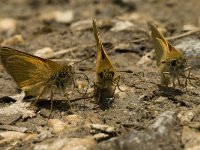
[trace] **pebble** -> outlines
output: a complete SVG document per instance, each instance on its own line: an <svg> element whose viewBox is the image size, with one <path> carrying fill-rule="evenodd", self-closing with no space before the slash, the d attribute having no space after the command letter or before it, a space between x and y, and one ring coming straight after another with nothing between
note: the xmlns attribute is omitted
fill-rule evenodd
<svg viewBox="0 0 200 150"><path fill-rule="evenodd" d="M35 51L34 55L40 57L45 58L54 52L50 47L45 47L41 49Z"/></svg>
<svg viewBox="0 0 200 150"><path fill-rule="evenodd" d="M97 130L102 131L108 133L115 133L115 128L107 125L99 124L90 124L91 128Z"/></svg>
<svg viewBox="0 0 200 150"><path fill-rule="evenodd" d="M16 20L15 20L11 18L2 18L4 19L0 19L0 32L2 33L6 33L8 37L9 36L11 35L15 32L17 25L17 24Z"/></svg>
<svg viewBox="0 0 200 150"><path fill-rule="evenodd" d="M135 12L133 13L129 13L118 17L119 19L128 20L134 21L144 24L148 24L146 23L154 21L156 20L152 20L154 19L149 15L145 13L145 14L140 12L140 13Z"/></svg>
<svg viewBox="0 0 200 150"><path fill-rule="evenodd" d="M19 101L14 102L16 103L12 103L12 104L7 106L0 109L0 114L1 116L5 116L5 118L1 117L0 119L0 123L6 124L10 124L15 121L19 118L22 117L24 119L28 117L32 117L31 118L35 116L36 115L34 111L29 108L27 107L29 107L31 103L29 102L25 102L21 100Z"/></svg>
<svg viewBox="0 0 200 150"><path fill-rule="evenodd" d="M36 150L92 150L96 149L97 145L96 141L91 137L79 138L70 138L64 137L66 138L61 138L49 140L48 142L43 142L36 145L33 149Z"/></svg>
<svg viewBox="0 0 200 150"><path fill-rule="evenodd" d="M70 29L75 32L84 30L88 29L92 27L92 19L86 19L88 20L83 20L75 22L70 25Z"/></svg>
<svg viewBox="0 0 200 150"><path fill-rule="evenodd" d="M151 51L147 53L143 56L141 58L137 63L137 65L144 65L149 66L153 64L153 61L152 60L155 56L155 52L153 51Z"/></svg>
<svg viewBox="0 0 200 150"><path fill-rule="evenodd" d="M164 101L165 101L169 100L165 97L161 96L159 97L155 100L153 101L156 103L160 103Z"/></svg>
<svg viewBox="0 0 200 150"><path fill-rule="evenodd" d="M194 116L195 115L193 111L185 110L180 111L177 115L177 116L180 121L182 125L184 125L188 123L190 123Z"/></svg>
<svg viewBox="0 0 200 150"><path fill-rule="evenodd" d="M176 47L176 48L181 50L185 53L186 57L191 57L200 56L200 40L198 38L194 38L186 37L188 38L184 38L184 40L180 43L174 46Z"/></svg>
<svg viewBox="0 0 200 150"><path fill-rule="evenodd" d="M81 116L77 115L73 114L75 115L69 115L63 118L66 124L72 126L77 126L82 120L83 122L83 118Z"/></svg>
<svg viewBox="0 0 200 150"><path fill-rule="evenodd" d="M154 121L148 128L151 129L157 130L157 132L161 135L167 135L165 134L169 132L168 131L170 128L171 127L175 125L176 121L175 116L176 118L175 113L176 112L171 111L167 111L165 112L160 115L156 117Z"/></svg>
<svg viewBox="0 0 200 150"><path fill-rule="evenodd" d="M25 42L22 36L23 35L16 35L14 36L4 40L1 44L1 46L9 46L24 45L25 43Z"/></svg>
<svg viewBox="0 0 200 150"><path fill-rule="evenodd" d="M183 30L186 31L188 31L199 30L200 28L194 25L190 24L187 24L183 26Z"/></svg>
<svg viewBox="0 0 200 150"><path fill-rule="evenodd" d="M73 21L74 17L74 12L71 10L67 10L69 11L62 11L64 12L60 11L56 11L55 14L55 21L59 23L69 23Z"/></svg>
<svg viewBox="0 0 200 150"><path fill-rule="evenodd" d="M112 21L116 24L111 28L111 31L116 32L122 31L123 30L127 30L129 28L134 26L134 24L133 23L129 21L119 20L114 20Z"/></svg>
<svg viewBox="0 0 200 150"><path fill-rule="evenodd" d="M55 21L59 23L71 23L73 21L74 17L74 12L71 10L64 11L56 10L51 12L46 12L46 11L41 13L40 18L40 20L45 21Z"/></svg>
<svg viewBox="0 0 200 150"><path fill-rule="evenodd" d="M200 144L199 146L200 140L200 133L197 131L193 129L188 127L189 126L184 126L182 132L182 136L181 140L182 138L182 142L184 145L184 150L199 150L200 148Z"/></svg>
<svg viewBox="0 0 200 150"><path fill-rule="evenodd" d="M0 144L8 143L15 140L22 139L24 138L26 134L21 132L9 131L4 132L0 133L0 135L3 139L0 140Z"/></svg>
<svg viewBox="0 0 200 150"><path fill-rule="evenodd" d="M110 135L103 133L98 133L94 135L94 139L97 141L101 141L106 139L110 137Z"/></svg>
<svg viewBox="0 0 200 150"><path fill-rule="evenodd" d="M48 125L51 129L52 133L56 134L59 133L65 129L65 123L58 119L49 119L48 124Z"/></svg>
<svg viewBox="0 0 200 150"><path fill-rule="evenodd" d="M104 142L103 144L99 143L99 149L103 149L116 150L116 149L123 150L129 150L136 149L141 150L146 149L151 150L164 149L167 147L169 149L179 149L183 148L179 145L180 143L179 136L176 131L180 126L180 125L176 120L175 112L173 111L166 111L161 114L155 118L149 126L143 130L138 130L134 129L131 131L126 135L122 137L118 137L110 139L109 142ZM169 147L169 142L170 144L170 148Z"/></svg>

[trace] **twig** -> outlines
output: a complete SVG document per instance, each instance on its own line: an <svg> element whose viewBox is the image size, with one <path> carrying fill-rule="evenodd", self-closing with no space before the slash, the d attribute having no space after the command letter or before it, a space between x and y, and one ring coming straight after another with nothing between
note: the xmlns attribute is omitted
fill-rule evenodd
<svg viewBox="0 0 200 150"><path fill-rule="evenodd" d="M51 54L50 54L45 58L51 59L49 58L53 58L60 55L66 54L73 51L77 50L77 47L71 47L73 48L63 49L65 50L60 50Z"/></svg>
<svg viewBox="0 0 200 150"><path fill-rule="evenodd" d="M59 62L77 62L82 60L80 59L51 59L51 60Z"/></svg>
<svg viewBox="0 0 200 150"><path fill-rule="evenodd" d="M145 41L149 39L150 38L144 37L146 38L142 38L131 41L131 43L136 43Z"/></svg>
<svg viewBox="0 0 200 150"><path fill-rule="evenodd" d="M170 37L165 38L168 40L172 40L184 37L195 33L200 32L200 29L198 29L196 30L188 31L188 32L178 35Z"/></svg>
<svg viewBox="0 0 200 150"><path fill-rule="evenodd" d="M200 29L196 29L198 30L194 30L186 32L182 34L169 37L165 38L168 40L172 40L185 37L186 36L199 32L200 32ZM149 39L150 38L144 37L146 38L144 38L137 39L129 42L133 43L136 43L145 41Z"/></svg>

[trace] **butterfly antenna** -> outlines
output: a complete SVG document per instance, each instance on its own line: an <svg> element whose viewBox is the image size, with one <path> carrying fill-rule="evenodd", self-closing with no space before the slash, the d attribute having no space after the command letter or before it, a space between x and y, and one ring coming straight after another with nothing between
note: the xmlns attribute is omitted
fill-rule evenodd
<svg viewBox="0 0 200 150"><path fill-rule="evenodd" d="M72 63L75 64L77 64L84 61L94 57L95 55L96 54L92 54L92 55L77 62Z"/></svg>

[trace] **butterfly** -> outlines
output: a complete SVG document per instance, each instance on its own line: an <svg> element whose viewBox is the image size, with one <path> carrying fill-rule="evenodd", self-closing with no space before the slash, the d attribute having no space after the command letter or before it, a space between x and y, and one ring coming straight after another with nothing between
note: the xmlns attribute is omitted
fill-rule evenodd
<svg viewBox="0 0 200 150"><path fill-rule="evenodd" d="M108 55L105 50L100 37L99 30L96 24L96 22L97 21L93 20L93 28L94 36L96 41L97 51L96 70L96 76L97 80L94 85L95 89L94 91L97 102L102 108L107 108L114 97L115 88L120 86L118 84L120 80L120 76L117 76L116 78L116 72L110 59Z"/></svg>
<svg viewBox="0 0 200 150"><path fill-rule="evenodd" d="M150 24L151 29L151 33L155 49L157 66L159 71L161 74L161 84L167 86L169 85L170 81L171 78L172 80L173 86L175 89L175 82L177 78L177 80L179 85L181 85L180 81L180 77L182 77L186 79L185 84L184 86L187 87L187 81L189 81L192 86L191 80L190 82L191 67L188 67L187 65L187 61L183 53L179 50L175 48L172 44L168 42L158 30L154 24ZM186 71L188 71L188 75L186 77Z"/></svg>
<svg viewBox="0 0 200 150"><path fill-rule="evenodd" d="M63 64L62 64L46 59L35 56L7 47L0 47L0 56L2 64L6 70L9 75L11 76L19 88L25 92L26 96L29 96L36 97L36 100L31 104L34 105L38 102L42 95L43 95L50 92L51 108L52 111L53 100L53 96L57 89L59 91L65 92L66 88L71 87L69 86L73 84L75 71L73 67L74 66ZM68 102L70 106L69 98Z"/></svg>

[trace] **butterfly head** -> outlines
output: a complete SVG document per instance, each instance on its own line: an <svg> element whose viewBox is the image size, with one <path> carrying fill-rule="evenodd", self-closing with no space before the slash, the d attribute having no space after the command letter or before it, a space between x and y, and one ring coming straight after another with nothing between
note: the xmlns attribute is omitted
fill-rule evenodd
<svg viewBox="0 0 200 150"><path fill-rule="evenodd" d="M56 86L59 87L63 88L67 86L65 85L71 84L73 80L72 81L74 74L74 68L71 66L65 65L67 66L64 66L60 69L59 69L53 78L52 78L55 83Z"/></svg>
<svg viewBox="0 0 200 150"><path fill-rule="evenodd" d="M107 69L104 70L98 73L98 76L99 80L104 81L104 82L107 81L113 81L114 77L114 71Z"/></svg>

